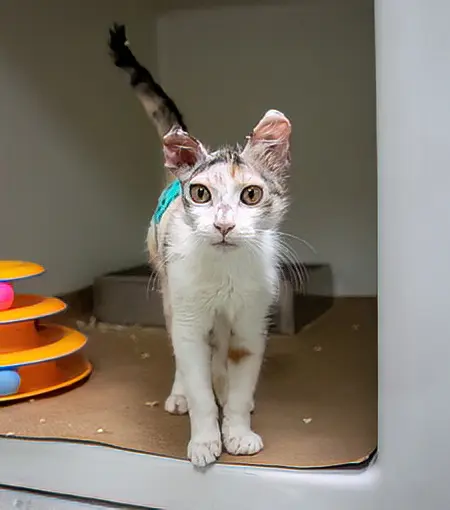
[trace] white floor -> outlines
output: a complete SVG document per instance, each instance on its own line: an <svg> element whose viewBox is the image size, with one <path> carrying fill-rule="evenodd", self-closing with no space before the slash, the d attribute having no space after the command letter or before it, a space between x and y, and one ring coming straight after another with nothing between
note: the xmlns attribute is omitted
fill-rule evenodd
<svg viewBox="0 0 450 510"><path fill-rule="evenodd" d="M0 510L79 510L100 510L117 509L117 506L113 507L103 505L99 506L95 504L84 503L78 500L67 500L26 492L12 490L0 489ZM131 507L124 506L121 508L126 509Z"/></svg>

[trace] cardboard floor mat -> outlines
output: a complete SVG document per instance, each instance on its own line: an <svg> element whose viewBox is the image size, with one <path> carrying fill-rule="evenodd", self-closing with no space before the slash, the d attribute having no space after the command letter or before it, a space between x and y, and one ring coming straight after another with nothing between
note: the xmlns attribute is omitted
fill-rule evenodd
<svg viewBox="0 0 450 510"><path fill-rule="evenodd" d="M252 457L233 457L224 453L219 461L229 463L280 466L298 468L335 466L363 462L375 451L377 443L377 320L375 299L337 299L332 309L293 337L274 337L270 339L256 397L256 406L252 421L254 430L264 438L264 451ZM86 383L70 391L49 397L0 407L0 434L30 438L73 439L98 442L123 448L178 458L185 458L189 432L188 416L171 416L164 411L164 401L170 391L173 374L172 352L165 331L156 329L122 328L112 329L101 325L87 330L90 339L88 354L94 365L93 375Z"/></svg>

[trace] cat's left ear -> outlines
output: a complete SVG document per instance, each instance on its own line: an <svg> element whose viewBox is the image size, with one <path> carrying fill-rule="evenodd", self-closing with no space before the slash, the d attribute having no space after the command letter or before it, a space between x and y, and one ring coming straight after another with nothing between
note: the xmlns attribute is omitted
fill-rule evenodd
<svg viewBox="0 0 450 510"><path fill-rule="evenodd" d="M258 161L269 169L275 171L287 169L290 163L290 146L291 124L284 114L276 110L269 110L266 113L248 137L248 141L242 153L243 157L249 157Z"/></svg>
<svg viewBox="0 0 450 510"><path fill-rule="evenodd" d="M163 138L164 165L169 170L174 173L177 177L197 164L206 158L207 152L203 145L196 139L180 128L176 127L168 132Z"/></svg>

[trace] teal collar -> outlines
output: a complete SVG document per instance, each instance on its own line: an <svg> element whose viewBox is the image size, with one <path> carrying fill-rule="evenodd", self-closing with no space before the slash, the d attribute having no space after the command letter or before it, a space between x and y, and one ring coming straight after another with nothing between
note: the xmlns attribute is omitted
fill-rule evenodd
<svg viewBox="0 0 450 510"><path fill-rule="evenodd" d="M181 195L182 189L181 182L177 179L174 181L164 189L159 198L157 206L153 216L153 219L156 224L159 224L163 216L167 209L176 198Z"/></svg>

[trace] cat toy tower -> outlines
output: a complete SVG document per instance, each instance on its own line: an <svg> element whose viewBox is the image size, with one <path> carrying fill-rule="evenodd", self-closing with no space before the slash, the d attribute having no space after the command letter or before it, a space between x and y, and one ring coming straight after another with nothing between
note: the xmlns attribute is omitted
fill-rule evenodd
<svg viewBox="0 0 450 510"><path fill-rule="evenodd" d="M40 275L46 271L43 267L34 263L18 261L0 261L0 403L29 398L68 387L86 378L92 372L92 367L83 352L87 339L83 334L67 327L58 325L41 325L38 320L60 313L66 309L66 304L57 298L23 294L14 294L12 282Z"/></svg>

